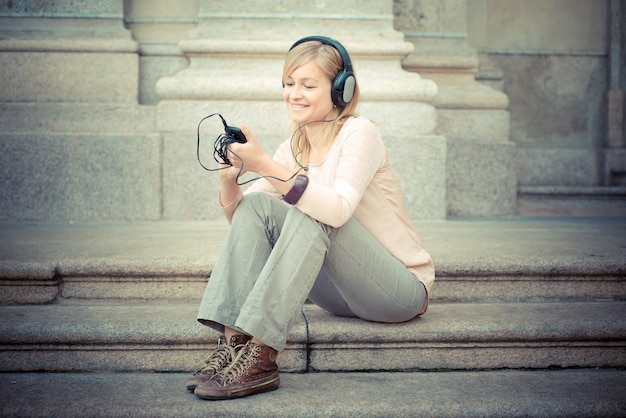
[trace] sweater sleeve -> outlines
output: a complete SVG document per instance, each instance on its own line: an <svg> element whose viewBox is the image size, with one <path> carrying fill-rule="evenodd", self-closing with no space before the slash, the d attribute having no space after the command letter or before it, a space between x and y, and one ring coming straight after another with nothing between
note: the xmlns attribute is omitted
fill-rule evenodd
<svg viewBox="0 0 626 418"><path fill-rule="evenodd" d="M302 211L317 220L333 227L340 227L352 216L372 179L384 161L385 149L378 131L370 121L364 118L358 118L349 120L336 138L337 143L330 153L336 154L324 163L322 171L334 170L334 181L329 186L313 178L296 206Z"/></svg>
<svg viewBox="0 0 626 418"><path fill-rule="evenodd" d="M300 210L315 219L333 227L340 227L351 218L372 179L384 161L386 151L380 135L372 122L364 118L353 118L348 120L338 135L326 161L321 167L322 172L318 176L310 175L310 180L307 188L296 205ZM245 194L252 192L263 192L282 199L282 195L267 179L259 178L246 191L235 198L233 202L219 202L229 223L237 206ZM293 169L294 164L289 141L285 141L278 148L273 159L283 165ZM332 178L331 182L324 182L320 178Z"/></svg>

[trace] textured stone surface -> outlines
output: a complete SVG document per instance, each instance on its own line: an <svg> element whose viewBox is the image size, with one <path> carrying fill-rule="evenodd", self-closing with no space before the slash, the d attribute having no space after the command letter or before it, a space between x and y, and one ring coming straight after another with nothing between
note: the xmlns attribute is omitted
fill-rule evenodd
<svg viewBox="0 0 626 418"><path fill-rule="evenodd" d="M0 415L7 416L117 417L122 416L170 417L242 416L255 417L296 416L303 417L388 417L392 416L449 417L520 417L591 416L616 417L625 415L626 372L618 370L555 370L551 371L511 371L420 373L331 373L281 374L281 388L275 391L237 400L217 402L204 401L185 391L184 384L189 375L170 373L123 373L3 374L0 378Z"/></svg>
<svg viewBox="0 0 626 418"><path fill-rule="evenodd" d="M136 102L138 89L138 56L133 54L95 53L31 52L0 52L0 78L4 84L0 96L0 101L9 102L22 102L26 101L39 102ZM43 67L47 71L40 71Z"/></svg>
<svg viewBox="0 0 626 418"><path fill-rule="evenodd" d="M403 324L386 325L333 317L309 306L290 333L288 349L278 358L283 371L303 370L302 366L348 370L395 368L436 368L426 373L281 373L282 386L278 391L234 402L206 403L185 392L184 385L190 371L200 365L215 337L194 321L198 300L157 301L56 299L55 305L0 307L0 365L11 370L49 370L45 373L3 373L0 385L0 416L121 416L178 416L235 415L245 409L246 415L345 416L504 416L623 416L626 379L622 370L597 369L551 370L445 371L454 368L532 367L624 364L624 294L626 227L623 219L493 220L421 221L416 224L425 244L434 256L439 278L432 296L442 298L447 280L468 281L465 303L444 304L435 300L422 318ZM116 286L115 278L137 277L149 286L150 277L207 277L226 230L224 222L155 222L151 223L62 225L0 224L0 276L16 285L36 281L61 284L66 278L84 280L109 277L112 290ZM540 299L522 299L528 274L548 285L553 281L577 290L576 302L529 303ZM504 293L514 301L508 292L514 288L522 303L474 303L482 297L495 298L492 282L511 281ZM584 295L587 284L615 281L602 298L614 301L590 301L599 294ZM49 373L56 370L90 370L101 373ZM115 369L134 373L110 373ZM483 286L471 284L475 277Z"/></svg>
<svg viewBox="0 0 626 418"><path fill-rule="evenodd" d="M602 184L603 171L593 167L599 163L594 160L604 147L603 138L607 138L606 128L614 128L607 112L620 109L621 105L610 107L605 99L611 74L618 77L613 70L615 65L623 67L623 58L618 58L619 52L609 60L610 50L609 34L623 38L624 25L611 25L611 18L616 12L608 10L611 4L617 6L621 3L557 0L521 2L504 2L488 0L468 0L468 43L484 54L480 64L501 73L503 92L510 98L511 128L510 140L542 160L529 161L523 153L519 155L517 178L521 185L541 186L546 185L571 186L597 185ZM581 158L581 153L587 153L588 158Z"/></svg>
<svg viewBox="0 0 626 418"><path fill-rule="evenodd" d="M519 188L518 195L518 214L525 216L575 216L579 217L600 216L607 216L622 217L626 216L626 187L622 186L606 187L566 187L544 186L528 186Z"/></svg>
<svg viewBox="0 0 626 418"><path fill-rule="evenodd" d="M515 214L516 204L515 145L510 142L480 141L466 140L448 140L447 175L447 212L449 216L483 217L488 216L509 216Z"/></svg>
<svg viewBox="0 0 626 418"><path fill-rule="evenodd" d="M624 90L608 90L605 97L606 109L607 109L606 130L606 143L609 148L624 148L626 145L626 133L624 132L625 122L624 118L625 114L624 101Z"/></svg>
<svg viewBox="0 0 626 418"><path fill-rule="evenodd" d="M0 134L0 219L49 221L114 220L155 220L160 218L159 148L160 142L158 135L90 134L21 134Z"/></svg>
<svg viewBox="0 0 626 418"><path fill-rule="evenodd" d="M462 417L495 416L521 417L538 416L622 416L626 406L623 395L626 390L625 372L617 370L568 370L543 372L521 371L426 373L337 373L281 374L281 387L276 391L228 402L214 402L204 401L185 391L184 384L188 376L184 374L135 373L129 374L3 374L0 383L0 413L4 416L24 416L109 417L124 416L177 417L236 416L265 417L288 416L315 417L379 417L383 416Z"/></svg>
<svg viewBox="0 0 626 418"><path fill-rule="evenodd" d="M89 133L102 135L109 133L141 135L155 133L155 117L156 109L151 106L138 106L134 104L106 103L42 103L24 102L22 103L0 103L0 123L3 135L10 133L43 133L47 134L52 133L62 134Z"/></svg>
<svg viewBox="0 0 626 418"><path fill-rule="evenodd" d="M188 60L181 56L168 56L164 57L142 56L139 62L140 67L139 90L139 102L148 105L156 105L160 99L156 91L156 85L158 80L163 77L172 75L188 66Z"/></svg>
<svg viewBox="0 0 626 418"><path fill-rule="evenodd" d="M607 2L589 2L585 0L556 0L544 1L538 0L523 2L504 2L497 0L468 0L468 31L470 35L470 43L496 50L520 53L526 51L546 52L559 51L566 53L582 53L601 50L605 47L607 40L606 21L609 6Z"/></svg>
<svg viewBox="0 0 626 418"><path fill-rule="evenodd" d="M621 337L626 333L626 302L587 302L553 303L511 303L499 304L461 303L449 304L433 303L423 316L404 323L386 324L333 316L312 305L305 305L303 315L296 318L287 338L287 348L280 355L283 371L321 371L474 369L576 367L623 367L626 347ZM163 372L191 370L199 365L217 337L217 333L195 322L198 303L100 303L90 301L79 304L0 307L3 320L0 326L0 362L2 371L117 371L150 370Z"/></svg>
<svg viewBox="0 0 626 418"><path fill-rule="evenodd" d="M515 172L511 169L512 155L503 154L501 145L495 153L495 146L489 142L508 143L509 127L508 99L505 94L477 82L475 78L479 64L478 53L466 43L467 1L451 0L439 1L427 0L418 2L412 1L396 1L393 6L397 16L394 22L396 28L405 32L405 37L414 44L414 51L402 61L403 68L432 80L437 84L437 95L431 102L437 110L437 126L435 132L447 139L446 179L445 186L447 215L455 216L495 216L510 215L514 213L515 189Z"/></svg>
<svg viewBox="0 0 626 418"><path fill-rule="evenodd" d="M593 186L598 185L598 157L595 151L590 149L544 148L534 148L518 147L516 151L516 167L518 175L518 185L523 186Z"/></svg>
<svg viewBox="0 0 626 418"><path fill-rule="evenodd" d="M424 1L406 0L394 0L394 27L398 30L406 32L415 32L437 34L454 32L457 33L463 33L467 32L467 0L428 0Z"/></svg>
<svg viewBox="0 0 626 418"><path fill-rule="evenodd" d="M509 113L504 110L464 109L460 110L450 109L437 109L438 117L437 132L444 136L449 140L456 140L475 141L475 146L478 147L483 144L488 148L489 144L484 143L488 141L507 142L509 131ZM454 167L457 161L451 161L450 166ZM502 178L506 176L510 173L501 173ZM476 178L476 182L480 182L480 178Z"/></svg>
<svg viewBox="0 0 626 418"><path fill-rule="evenodd" d="M412 219L427 219L438 220L445 219L446 214L445 193L445 187L446 175L445 171L446 161L446 140L442 136L419 136L412 138L384 138L395 173L398 178L403 191L406 206Z"/></svg>
<svg viewBox="0 0 626 418"><path fill-rule="evenodd" d="M620 148L616 149L604 149L604 184L610 186L626 186L626 148Z"/></svg>
<svg viewBox="0 0 626 418"><path fill-rule="evenodd" d="M601 146L600 139L602 135L603 81L601 76L606 70L601 58L593 56L572 56L554 57L541 55L531 56L493 56L489 58L502 68L504 73L504 91L511 99L510 140L522 148L531 148L535 155L543 154L546 162L539 170L532 170L524 163L523 154L520 155L521 163L518 169L518 178L526 185L545 185L547 180L558 181L550 184L571 185L574 178L578 179L577 185L585 185L591 182L599 183L599 172L589 172L588 165L580 166L578 155L585 152L589 155L593 155L593 149ZM562 171L565 164L570 169L566 172ZM533 184L525 180L534 177ZM514 97L524 97L524 100L515 100Z"/></svg>
<svg viewBox="0 0 626 418"><path fill-rule="evenodd" d="M46 370L88 371L92 370L113 371L193 371L200 367L220 334L196 322L198 304L164 304L104 305L96 303L80 305L19 307L5 307L6 322L1 343L0 358L5 370L35 371ZM283 371L301 371L307 368L305 348L307 339L305 318L300 316L295 319L288 335L288 343L286 349L280 353L279 363Z"/></svg>
<svg viewBox="0 0 626 418"><path fill-rule="evenodd" d="M186 148L200 117L218 110L237 122L246 121L265 137L268 150L288 133L278 80L285 49L298 37L316 32L338 37L350 47L359 78L363 81L363 114L390 126L385 138L441 136L451 139L506 141L507 112L511 112L511 142L546 154L541 158L520 153L517 174L523 185L616 185L624 183L623 171L608 153L602 167L606 122L605 105L617 115L621 106L619 91L606 101L607 67L613 76L620 63L607 59L607 2L553 0L512 6L492 1L436 0L419 1L309 2L286 3L247 1L237 9L213 1L183 0L172 7L161 0L43 1L27 0L0 3L0 123L4 136L23 131L47 136L50 127L60 134L86 131L107 135L121 127L125 133L155 134L154 126L146 126L141 104L158 105L159 133L181 132L184 136L159 149L164 161L162 177L151 178L145 188L162 182L161 219L205 219L219 215L215 208L205 211L196 197L206 176L188 184L185 179L195 178L194 163L185 159L194 152ZM446 209L445 194L455 199L461 189L445 190L445 171L457 170L453 159L438 167L443 155L439 148L399 146L396 159L406 160L399 173L415 218L438 219L449 213L473 215L478 206L486 216L501 216L501 207L481 204L481 194L464 193L462 204ZM503 86L504 93L486 88L473 80L479 61L475 48L493 63L494 84ZM506 167L486 181L479 171L476 180L461 166L468 188L492 188L496 177L503 186L513 184ZM91 221L128 219L131 207L113 206L102 196L101 206L109 208L106 215L91 210ZM608 118L610 145L620 145L618 117ZM75 214L71 212L30 218L40 221L64 221ZM114 168L99 174L116 182ZM65 111L72 104L85 107L71 115ZM615 27L611 35L618 40L624 28ZM131 219L154 219L138 211ZM38 173L22 182L31 185L34 178L45 178ZM24 203L32 208L42 203L35 199ZM24 206L15 206L10 213L23 213ZM48 188L46 182L34 184L37 189ZM468 212L460 212L458 206L468 206ZM19 110L8 109L7 104L15 105ZM215 178L208 183L213 190Z"/></svg>
<svg viewBox="0 0 626 418"><path fill-rule="evenodd" d="M17 0L13 1L5 1L0 4L0 12L18 16L25 15L63 15L72 14L81 15L81 14L94 16L94 15L123 17L123 2L120 0L59 0L43 2L38 0Z"/></svg>
<svg viewBox="0 0 626 418"><path fill-rule="evenodd" d="M227 231L227 224L224 220L205 222L156 222L47 225L28 223L0 223L0 267L1 303L50 302L85 298L104 299L166 299L199 300L206 280L209 276ZM432 295L434 301L491 302L509 302L608 299L626 300L625 276L626 271L626 224L623 219L522 219L501 220L417 221L415 225L427 249L435 261L437 279Z"/></svg>
<svg viewBox="0 0 626 418"><path fill-rule="evenodd" d="M314 306L305 307L310 343L310 368L320 371L343 370L481 369L510 368L589 367L619 366L623 364L626 347L615 335L625 335L626 323L620 319L626 311L626 305L622 303L583 303L509 304L433 304L423 316L402 324L371 323L357 319L335 317ZM597 345L592 341L607 341L606 345Z"/></svg>

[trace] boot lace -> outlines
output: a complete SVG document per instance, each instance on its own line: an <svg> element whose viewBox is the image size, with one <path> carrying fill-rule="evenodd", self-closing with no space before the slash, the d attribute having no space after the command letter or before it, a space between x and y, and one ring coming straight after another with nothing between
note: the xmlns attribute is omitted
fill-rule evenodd
<svg viewBox="0 0 626 418"><path fill-rule="evenodd" d="M260 351L260 346L247 344L248 345L241 349L237 354L233 361L229 365L216 375L213 377L216 381L224 386L233 382L235 382L256 364L256 361Z"/></svg>
<svg viewBox="0 0 626 418"><path fill-rule="evenodd" d="M231 360L235 358L236 354L236 350L242 347L242 345L240 345L233 347L228 344L218 344L209 358L205 361L205 365L200 369L193 374L197 374L202 373L213 370L219 370L226 366Z"/></svg>

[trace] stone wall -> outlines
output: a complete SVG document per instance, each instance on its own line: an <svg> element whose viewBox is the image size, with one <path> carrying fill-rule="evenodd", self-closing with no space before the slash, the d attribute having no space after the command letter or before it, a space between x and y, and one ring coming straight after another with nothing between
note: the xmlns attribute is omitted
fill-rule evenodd
<svg viewBox="0 0 626 418"><path fill-rule="evenodd" d="M517 145L517 181L520 186L597 186L602 184L602 170L601 161L605 130L604 96L607 89L607 39L608 1L568 0L534 0L522 1L468 0L468 42L482 54L482 63L486 82L495 69L500 72L502 90L510 99L510 140Z"/></svg>
<svg viewBox="0 0 626 418"><path fill-rule="evenodd" d="M219 208L206 196L217 196L217 175L202 171L195 160L194 147L196 124L202 117L218 111L234 126L244 121L261 140L266 152L271 154L278 144L289 137L288 122L282 97L280 80L285 53L295 40L313 33L339 38L349 51L361 89L361 114L375 120L385 141L396 172L404 189L410 214L413 218L440 219L446 216L445 188L446 142L443 136L435 134L436 110L431 103L438 91L435 82L402 70L400 63L413 49L393 27L392 2L339 0L332 3L301 1L288 4L273 2L243 1L236 10L222 2L198 0L198 24L179 45L181 51L189 60L189 66L173 75L160 78L155 87L160 100L157 105L157 127L163 138L163 215L165 219L203 219L221 216ZM217 133L208 131L204 139L211 143Z"/></svg>
<svg viewBox="0 0 626 418"><path fill-rule="evenodd" d="M138 45L124 25L123 0L59 0L48 2L23 0L0 2L0 220L67 222L80 221L136 220L155 220L160 218L160 139L154 128L154 109L138 106Z"/></svg>
<svg viewBox="0 0 626 418"><path fill-rule="evenodd" d="M246 120L263 138L269 152L287 135L277 76L287 47L300 36L317 33L338 37L350 48L363 88L362 114L378 120L415 219L442 219L448 216L511 216L519 205L518 187L588 187L626 183L626 155L624 148L624 0L369 0L303 1L285 2L241 0L235 10L231 4L214 0L182 0L174 3L163 0L57 0L53 1L15 0L0 3L0 220L60 222L73 221L216 219L221 216L214 200L217 189L216 176L203 172L195 160L195 126L202 116L217 110L225 114L233 125Z"/></svg>
<svg viewBox="0 0 626 418"><path fill-rule="evenodd" d="M436 82L438 87L438 94L433 103L437 109L437 133L447 138L446 184L446 207L448 216L508 216L516 213L516 200L515 145L509 141L509 126L508 97L500 91L476 82L479 61L477 51L467 43L467 0L396 0L394 25L414 46L414 52L403 61L403 66L406 70L416 72Z"/></svg>

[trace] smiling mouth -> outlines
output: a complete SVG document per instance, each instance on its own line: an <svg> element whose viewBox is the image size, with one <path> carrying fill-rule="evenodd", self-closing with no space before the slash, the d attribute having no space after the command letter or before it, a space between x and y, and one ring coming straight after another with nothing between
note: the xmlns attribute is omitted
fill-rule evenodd
<svg viewBox="0 0 626 418"><path fill-rule="evenodd" d="M308 107L308 105L296 104L291 104L291 108L295 110L298 110L303 109Z"/></svg>

